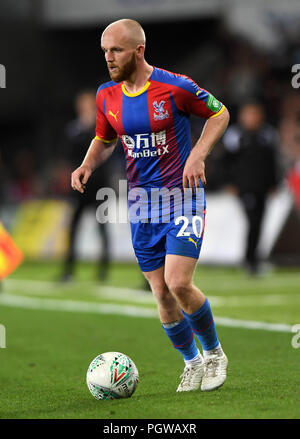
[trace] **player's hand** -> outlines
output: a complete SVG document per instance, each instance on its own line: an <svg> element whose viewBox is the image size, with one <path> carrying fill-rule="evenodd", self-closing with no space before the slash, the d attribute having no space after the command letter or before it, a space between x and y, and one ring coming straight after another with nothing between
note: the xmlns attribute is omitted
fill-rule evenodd
<svg viewBox="0 0 300 439"><path fill-rule="evenodd" d="M183 175L183 188L190 188L194 191L195 188L200 188L199 177L201 180L203 185L206 185L205 169L205 165L204 160L198 158L194 158L192 153L187 160L184 168Z"/></svg>
<svg viewBox="0 0 300 439"><path fill-rule="evenodd" d="M71 185L73 189L78 191L84 194L85 186L89 178L92 173L91 169L85 166L81 166L75 170L72 174L71 179Z"/></svg>

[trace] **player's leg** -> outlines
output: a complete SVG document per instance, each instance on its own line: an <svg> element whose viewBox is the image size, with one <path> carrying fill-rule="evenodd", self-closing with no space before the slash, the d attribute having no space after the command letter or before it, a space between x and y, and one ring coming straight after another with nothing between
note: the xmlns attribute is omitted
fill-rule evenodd
<svg viewBox="0 0 300 439"><path fill-rule="evenodd" d="M165 280L168 287L178 303L183 313L189 321L192 328L199 340L204 350L208 351L217 347L219 343L212 314L208 300L200 290L194 285L193 280L194 271L196 266L197 260L193 258L179 255L168 254L166 257L165 272Z"/></svg>
<svg viewBox="0 0 300 439"><path fill-rule="evenodd" d="M198 350L196 346L193 333L190 327L187 323L176 300L170 292L164 280L164 266L162 266L157 269L149 272L143 272L151 287L155 299L157 303L160 320L163 328L173 345L182 355L185 361L191 360L198 354Z"/></svg>
<svg viewBox="0 0 300 439"><path fill-rule="evenodd" d="M203 363L202 358L196 345L194 335L190 326L184 317L177 302L166 285L164 278L164 267L166 251L166 236L168 228L168 224L138 223L131 223L131 229L133 246L137 260L141 270L148 281L150 285L157 303L163 330L166 334L177 351L179 351L186 363L193 362L199 360ZM180 390L193 390L191 388L177 389ZM201 379L203 374L202 370Z"/></svg>
<svg viewBox="0 0 300 439"><path fill-rule="evenodd" d="M176 300L169 290L164 279L164 265L157 269L149 272L143 272L150 285L158 306L158 310L163 329L173 345L182 355L186 365L185 370L182 376L182 380L177 391L186 391L195 390L199 388L204 372L204 364L203 359L196 345L193 332L189 324L183 315L179 306Z"/></svg>
<svg viewBox="0 0 300 439"><path fill-rule="evenodd" d="M226 378L227 358L223 351L217 336L217 333L212 313L208 299L204 295L193 283L193 277L197 261L196 258L172 254L167 254L165 266L165 280L168 287L182 310L182 312L200 342L203 349L205 364L205 373L202 381L201 390L212 390L221 386L224 382Z"/></svg>
<svg viewBox="0 0 300 439"><path fill-rule="evenodd" d="M164 280L164 265L155 270L143 273L150 285L152 292L157 303L159 316L162 324L166 323L166 324L182 320L183 316L181 310L172 294L170 293L168 288Z"/></svg>

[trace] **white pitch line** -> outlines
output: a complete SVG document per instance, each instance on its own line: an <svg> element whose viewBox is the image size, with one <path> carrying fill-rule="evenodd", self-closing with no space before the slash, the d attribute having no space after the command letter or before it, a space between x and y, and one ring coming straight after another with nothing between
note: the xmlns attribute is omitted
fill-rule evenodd
<svg viewBox="0 0 300 439"><path fill-rule="evenodd" d="M77 301L49 299L24 297L11 294L2 293L0 296L0 305L12 307L18 307L27 309L74 312L104 314L120 315L151 318L158 318L157 310L152 309L125 305L105 304ZM282 332L292 332L292 325L280 323L270 323L255 321L240 320L224 317L216 317L215 320L216 324L229 327L251 329Z"/></svg>
<svg viewBox="0 0 300 439"><path fill-rule="evenodd" d="M154 297L150 291L116 287L96 284L95 282L77 282L63 283L43 281L12 279L7 279L4 283L4 291L12 293L24 293L27 295L52 295L60 296L65 292L76 291L89 289L89 294L101 298L107 298L113 301L118 299L131 301L136 303L155 304Z"/></svg>
<svg viewBox="0 0 300 439"><path fill-rule="evenodd" d="M157 317L157 311L151 308L139 307L128 305L104 304L100 303L68 300L62 300L39 298L35 298L3 293L0 296L0 305L33 309L60 311L105 314L115 314L139 317L148 317L150 318Z"/></svg>
<svg viewBox="0 0 300 439"><path fill-rule="evenodd" d="M285 324L281 323L271 323L255 321L241 320L224 317L215 317L214 319L216 324L222 326L250 329L263 330L269 331L284 332L292 332L292 325Z"/></svg>
<svg viewBox="0 0 300 439"><path fill-rule="evenodd" d="M15 291L22 287L22 291L27 291L31 294L48 294L44 292L51 290L51 294L59 295L61 291L73 289L77 291L79 289L92 289L94 294L101 296L102 292L107 298L113 292L117 295L123 295L128 291L128 297L138 297L138 302L150 303L149 297L150 293L144 290L137 290L120 287L102 286L94 282L84 281L79 281L68 283L61 283L53 281L10 279L4 279L3 284L4 290ZM216 279L196 278L196 283L201 289L213 292L213 290L220 291L242 291L246 288L248 290L256 290L261 287L266 291L282 288L291 287L298 287L300 283L300 277L298 275L290 279L276 278L278 277L266 279L265 278L257 279L238 279L234 281L227 279Z"/></svg>
<svg viewBox="0 0 300 439"><path fill-rule="evenodd" d="M248 296L244 295L236 296L212 296L208 295L208 298L212 306L217 307L244 307L271 306L294 305L300 305L300 295L270 294L268 295L258 295Z"/></svg>
<svg viewBox="0 0 300 439"><path fill-rule="evenodd" d="M152 292L149 291L132 289L116 287L106 286L98 287L96 291L92 293L99 298L106 298L112 300L126 300L131 301L137 303L151 304L155 304L155 300L153 296Z"/></svg>
<svg viewBox="0 0 300 439"><path fill-rule="evenodd" d="M291 304L295 305L300 304L300 295L274 294L270 295L256 295L248 296L250 295L230 296L214 296L208 295L208 298L212 306L217 307L239 307L262 306L278 306L287 304ZM128 300L137 303L154 304L155 302L153 295L149 292L142 290L124 289L122 288L105 286L100 288L93 294L100 298L108 298L112 300Z"/></svg>
<svg viewBox="0 0 300 439"><path fill-rule="evenodd" d="M227 291L242 290L246 288L248 290L253 290L262 289L267 290L274 289L278 290L280 287L284 290L288 287L299 287L300 279L293 279L287 280L274 278L273 280L263 278L253 279L237 279L233 281L228 279L227 280L215 279L209 282L206 278L200 279L196 279L196 284L200 286L200 288L204 288L212 290L214 289L218 290Z"/></svg>
<svg viewBox="0 0 300 439"><path fill-rule="evenodd" d="M80 281L66 284L61 284L56 282L44 281L7 279L4 284L4 291L16 294L24 293L31 296L40 295L60 296L65 292L89 289L88 293L93 296L108 299L111 301L127 301L139 304L151 304L155 305L155 301L151 292L143 290L132 289L112 286L100 285L94 282L84 282ZM221 296L216 296L208 294L209 301L213 307L237 307L268 306L295 305L300 304L300 295L292 294L268 294L262 295L258 294L249 296L242 294L238 296L231 295Z"/></svg>

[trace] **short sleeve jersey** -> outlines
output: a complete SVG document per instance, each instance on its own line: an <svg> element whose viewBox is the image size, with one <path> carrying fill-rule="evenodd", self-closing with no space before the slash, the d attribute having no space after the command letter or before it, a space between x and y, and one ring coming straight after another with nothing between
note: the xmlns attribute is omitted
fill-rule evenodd
<svg viewBox="0 0 300 439"><path fill-rule="evenodd" d="M225 109L224 105L207 91L199 87L193 80L186 76L177 74L155 67L149 79L143 88L136 93L129 93L123 83L107 82L99 87L96 98L97 110L96 138L108 143L120 137L124 150L127 163L127 176L130 189L137 186L148 188L154 187L161 188L181 187L184 166L191 149L191 142L189 116L194 115L206 119L219 115Z"/></svg>

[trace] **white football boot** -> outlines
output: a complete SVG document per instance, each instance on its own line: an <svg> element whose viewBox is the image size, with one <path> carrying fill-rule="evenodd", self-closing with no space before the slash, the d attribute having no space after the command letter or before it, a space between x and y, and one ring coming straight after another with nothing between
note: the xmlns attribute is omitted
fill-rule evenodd
<svg viewBox="0 0 300 439"><path fill-rule="evenodd" d="M203 391L210 391L218 388L223 385L226 379L226 373L228 362L228 360L225 354L221 348L215 348L208 353L204 358L204 375L202 380L201 389Z"/></svg>
<svg viewBox="0 0 300 439"><path fill-rule="evenodd" d="M204 373L204 361L192 364L190 364L186 365L182 374L180 377L181 381L177 389L177 392L180 392L191 391L199 389Z"/></svg>

